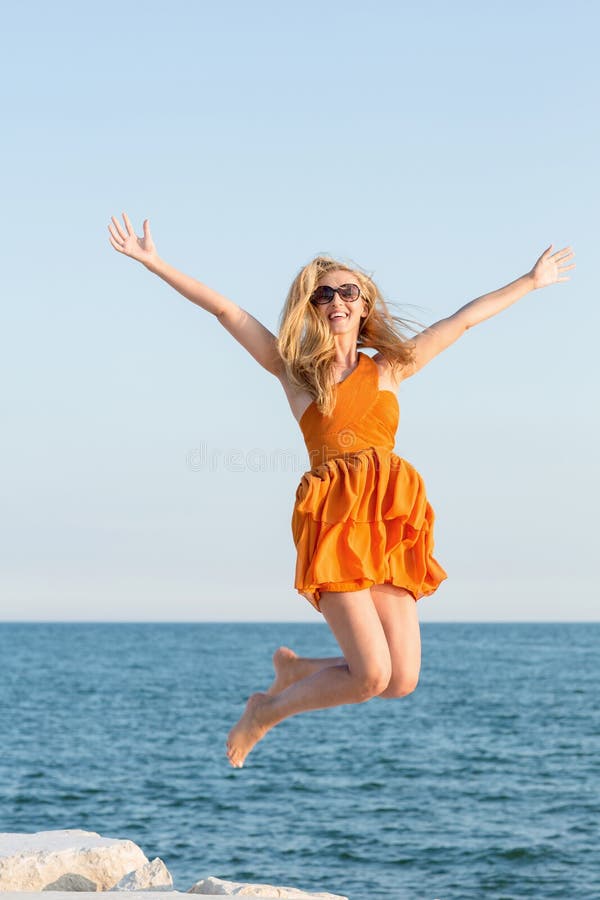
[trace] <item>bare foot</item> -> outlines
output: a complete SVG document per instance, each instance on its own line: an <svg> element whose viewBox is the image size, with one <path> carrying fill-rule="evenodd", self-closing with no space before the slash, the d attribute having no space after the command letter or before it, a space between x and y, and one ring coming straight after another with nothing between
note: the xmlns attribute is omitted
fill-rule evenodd
<svg viewBox="0 0 600 900"><path fill-rule="evenodd" d="M289 648L285 647L279 647L273 655L273 663L276 677L266 693L272 695L279 693L291 684L298 680L301 676L295 663L298 658L297 654Z"/></svg>
<svg viewBox="0 0 600 900"><path fill-rule="evenodd" d="M263 724L261 712L271 702L266 693L254 693L248 699L244 713L234 727L230 730L227 741L227 755L232 766L242 768L246 757L252 749L262 738L272 726Z"/></svg>

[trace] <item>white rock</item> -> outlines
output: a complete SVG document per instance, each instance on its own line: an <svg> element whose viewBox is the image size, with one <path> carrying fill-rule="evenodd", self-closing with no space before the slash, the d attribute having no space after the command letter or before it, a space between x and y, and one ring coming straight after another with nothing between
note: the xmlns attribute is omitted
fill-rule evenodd
<svg viewBox="0 0 600 900"><path fill-rule="evenodd" d="M24 892L9 891L0 893L1 900L74 900L72 892L62 891L50 892L26 892L26 897ZM164 891L158 895L161 900L186 900L187 893L175 891ZM135 891L135 900L157 900L157 895L155 891ZM132 892L119 891L112 894L111 900L132 900ZM81 892L76 900L100 900L95 892Z"/></svg>
<svg viewBox="0 0 600 900"><path fill-rule="evenodd" d="M142 867L149 862L142 850L132 841L106 838L94 832L74 829L21 834L0 833L0 891L40 891L66 874L82 875L94 883L99 891L106 891L118 882L124 875Z"/></svg>
<svg viewBox="0 0 600 900"><path fill-rule="evenodd" d="M188 893L192 893L215 896L245 896L267 898L267 900L276 900L276 898L287 898L287 900L349 900L345 897L325 892L316 893L308 892L292 887L275 886L266 884L254 884L233 882L224 880L211 876L194 884Z"/></svg>
<svg viewBox="0 0 600 900"><path fill-rule="evenodd" d="M171 875L163 861L159 858L155 858L152 862L149 862L140 868L126 875L116 884L110 889L111 891L164 890L171 890L173 885L173 880Z"/></svg>
<svg viewBox="0 0 600 900"><path fill-rule="evenodd" d="M59 891L96 892L96 884L84 876L72 873L67 873L62 875L55 881L45 886L43 891Z"/></svg>

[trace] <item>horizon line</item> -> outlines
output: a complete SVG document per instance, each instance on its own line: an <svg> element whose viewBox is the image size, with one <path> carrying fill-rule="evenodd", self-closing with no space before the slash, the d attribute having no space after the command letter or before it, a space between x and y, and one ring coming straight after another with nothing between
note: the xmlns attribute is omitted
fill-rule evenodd
<svg viewBox="0 0 600 900"><path fill-rule="evenodd" d="M19 624L113 624L117 625L124 624L148 625L153 624L186 625L197 624L248 625L267 624L290 625L326 625L326 621L294 620L276 620L272 619L258 620L247 620L179 619L175 620L165 619L103 619L0 619L0 625ZM511 624L600 624L600 619L571 619L567 620L545 619L507 619L491 620L465 619L443 620L421 620L419 625L436 624L480 624L484 625Z"/></svg>

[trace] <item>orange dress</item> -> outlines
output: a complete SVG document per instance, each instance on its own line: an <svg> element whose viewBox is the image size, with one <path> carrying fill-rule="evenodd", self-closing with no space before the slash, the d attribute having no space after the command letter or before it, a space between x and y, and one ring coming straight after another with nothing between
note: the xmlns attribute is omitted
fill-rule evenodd
<svg viewBox="0 0 600 900"><path fill-rule="evenodd" d="M395 392L379 389L379 368L371 357L359 351L357 367L336 388L336 406L331 416L325 418L313 401L299 421L312 466L302 477L297 489L292 517L292 531L297 554L294 588L319 611L320 591L356 591L376 584L391 583L410 591L415 601L434 592L448 574L433 557L434 541L433 534L434 512L427 499L423 479L413 466L393 452L399 420L399 405Z"/></svg>

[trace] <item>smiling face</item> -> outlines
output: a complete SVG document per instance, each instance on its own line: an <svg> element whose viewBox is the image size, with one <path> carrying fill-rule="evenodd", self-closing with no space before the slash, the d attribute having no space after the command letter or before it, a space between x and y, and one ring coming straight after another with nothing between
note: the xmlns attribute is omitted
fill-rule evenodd
<svg viewBox="0 0 600 900"><path fill-rule="evenodd" d="M368 307L362 295L355 301L344 300L337 292L328 304L315 304L314 307L322 318L327 321L331 330L334 335L355 332L357 337L362 319L367 315ZM346 284L354 284L360 287L358 280L352 272L345 270L331 270L320 278L317 286L329 286L335 289Z"/></svg>

